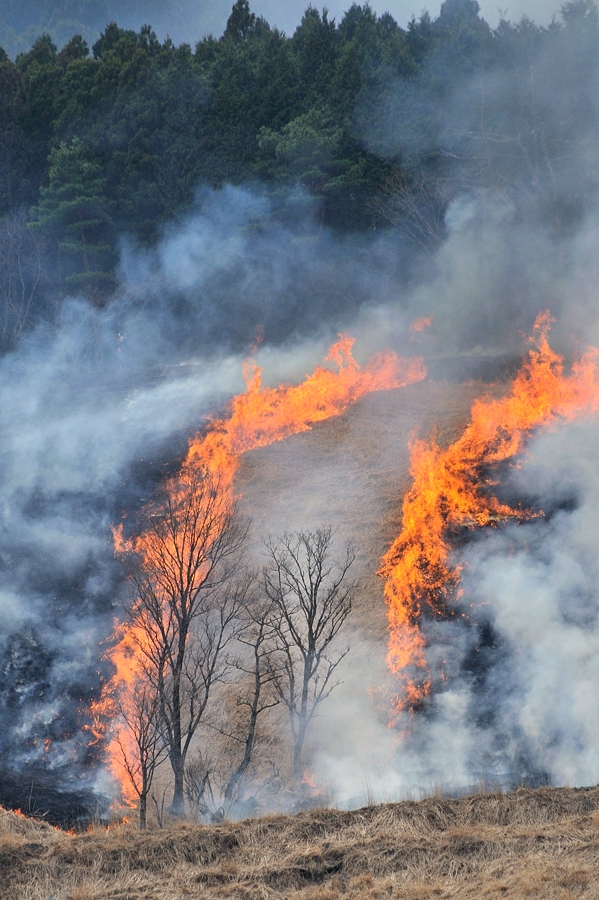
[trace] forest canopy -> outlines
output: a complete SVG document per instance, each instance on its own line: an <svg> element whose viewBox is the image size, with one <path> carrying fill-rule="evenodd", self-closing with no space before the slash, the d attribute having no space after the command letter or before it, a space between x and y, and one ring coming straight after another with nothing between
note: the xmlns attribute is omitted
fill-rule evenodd
<svg viewBox="0 0 599 900"><path fill-rule="evenodd" d="M140 245L153 245L167 222L189 207L203 187L248 183L269 195L277 215L284 215L291 195L301 195L322 224L345 232L392 226L416 247L437 242L446 227L445 214L452 199L465 192L503 196L527 215L539 216L556 229L566 229L584 213L597 190L595 98L599 63L599 16L592 0L570 0L547 28L525 18L517 24L502 20L494 30L482 18L477 0L445 0L436 20L425 12L402 29L389 14L379 16L367 5L353 4L338 22L310 6L293 35L287 36L253 13L247 0L236 0L222 36L205 38L193 46L159 40L149 24L135 31L111 21L91 47L84 34L73 33L59 50L47 32L36 36L30 48L12 57L0 48L0 245L18 226L29 231L18 239L34 254L51 250L53 263L36 282L36 291L81 292L102 303L114 287L119 237L125 234ZM5 17L24 35L51 18L51 4L9 4ZM96 27L111 5L79 1L71 19Z"/></svg>

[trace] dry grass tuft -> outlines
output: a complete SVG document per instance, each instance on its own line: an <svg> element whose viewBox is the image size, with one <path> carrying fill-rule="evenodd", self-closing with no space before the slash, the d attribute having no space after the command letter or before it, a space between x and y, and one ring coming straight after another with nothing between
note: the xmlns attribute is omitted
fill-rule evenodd
<svg viewBox="0 0 599 900"><path fill-rule="evenodd" d="M510 794L478 795L460 799L435 799L378 806L350 812L326 809L209 826L182 824L142 835L131 825L95 829L82 835L69 835L43 824L0 809L0 899L21 900L179 900L190 897L211 900L361 900L467 898L486 900L529 897L556 900L599 897L599 789L545 789L522 789Z"/></svg>

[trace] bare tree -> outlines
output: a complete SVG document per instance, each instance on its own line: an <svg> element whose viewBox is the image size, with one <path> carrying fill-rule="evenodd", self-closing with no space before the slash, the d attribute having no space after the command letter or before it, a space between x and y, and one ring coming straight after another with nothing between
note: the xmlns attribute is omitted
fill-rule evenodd
<svg viewBox="0 0 599 900"><path fill-rule="evenodd" d="M44 263L45 243L43 235L29 227L27 213L23 210L18 210L5 215L0 221L0 343L6 349L12 349L29 323L38 297L40 286L45 277Z"/></svg>
<svg viewBox="0 0 599 900"><path fill-rule="evenodd" d="M274 608L274 628L278 657L276 665L270 660L273 683L281 701L287 707L293 744L293 773L296 781L302 778L302 753L307 730L319 705L328 697L339 682L332 680L336 669L350 649L335 651L334 643L350 611L356 586L347 576L356 556L350 544L346 545L343 559L337 560L332 557L334 532L330 525L314 531L268 539L266 546L269 561L263 572L263 589Z"/></svg>
<svg viewBox="0 0 599 900"><path fill-rule="evenodd" d="M115 701L115 710L127 729L118 731L115 739L120 751L122 765L130 783L139 799L139 825L141 830L145 830L147 825L147 801L152 785L156 769L165 758L165 745L160 725L159 698L154 685L138 677L133 685L128 685L128 690L120 693Z"/></svg>
<svg viewBox="0 0 599 900"><path fill-rule="evenodd" d="M274 683L279 674L276 663L273 658L277 651L275 641L275 609L272 602L256 602L251 598L245 609L245 618L243 630L238 634L238 641L250 651L237 662L237 669L247 677L249 690L238 695L237 706L247 709L247 717L244 736L240 741L244 750L241 759L229 778L224 791L225 804L231 803L236 797L236 793L250 765L256 741L258 720L265 711L277 705L280 701L280 696L274 688Z"/></svg>
<svg viewBox="0 0 599 900"><path fill-rule="evenodd" d="M209 813L209 805L206 798L213 802L214 798L211 781L211 776L215 767L213 761L199 750L186 762L184 773L185 791L194 820Z"/></svg>
<svg viewBox="0 0 599 900"><path fill-rule="evenodd" d="M129 623L137 635L144 668L158 698L160 719L174 776L174 790L170 811L178 816L184 812L184 768L191 743L204 715L213 686L227 678L234 661L229 648L239 629L239 616L247 597L249 579L239 572L239 555L249 527L240 520L229 493L216 476L187 469L166 484L160 496L146 511L146 528L143 534L126 546L125 554L129 564L128 576L133 589L133 600L129 612Z"/></svg>
<svg viewBox="0 0 599 900"><path fill-rule="evenodd" d="M409 176L397 169L384 182L381 189L370 201L369 206L375 213L391 224L397 227L411 240L420 246L427 247L437 242L442 236L445 230L444 218L448 203L451 198L450 186L446 179L430 176L421 171L413 173Z"/></svg>

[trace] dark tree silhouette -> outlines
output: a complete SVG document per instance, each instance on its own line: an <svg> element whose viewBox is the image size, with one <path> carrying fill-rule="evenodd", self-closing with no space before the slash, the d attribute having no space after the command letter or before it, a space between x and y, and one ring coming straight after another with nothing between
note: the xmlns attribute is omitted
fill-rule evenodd
<svg viewBox="0 0 599 900"><path fill-rule="evenodd" d="M319 705L329 696L338 683L333 677L341 661L349 651L349 647L341 650L335 650L336 640L350 612L356 585L349 577L349 571L356 556L350 544L346 546L343 557L339 560L333 557L334 530L328 525L313 532L300 532L294 535L286 534L279 538L270 538L266 545L269 561L263 572L263 590L273 606L273 624L278 654L269 663L279 698L287 708L293 744L293 773L296 781L302 778L302 753L307 731Z"/></svg>

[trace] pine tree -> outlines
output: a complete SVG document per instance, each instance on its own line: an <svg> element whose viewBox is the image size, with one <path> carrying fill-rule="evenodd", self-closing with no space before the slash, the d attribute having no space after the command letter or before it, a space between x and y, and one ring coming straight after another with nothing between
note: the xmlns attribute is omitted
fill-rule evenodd
<svg viewBox="0 0 599 900"><path fill-rule="evenodd" d="M81 289L87 296L97 301L101 300L114 284L114 277L111 273L112 263L112 227L108 202L103 194L105 180L102 176L100 164L93 158L80 139L75 138L69 142L63 142L50 153L49 185L41 190L41 201L34 211L34 223L50 231L57 240L59 249L69 261L69 270L64 280L68 287Z"/></svg>
<svg viewBox="0 0 599 900"><path fill-rule="evenodd" d="M251 13L248 0L237 0L233 7L226 26L224 37L228 37L236 41L243 41L255 29L256 23L256 18L255 14Z"/></svg>

